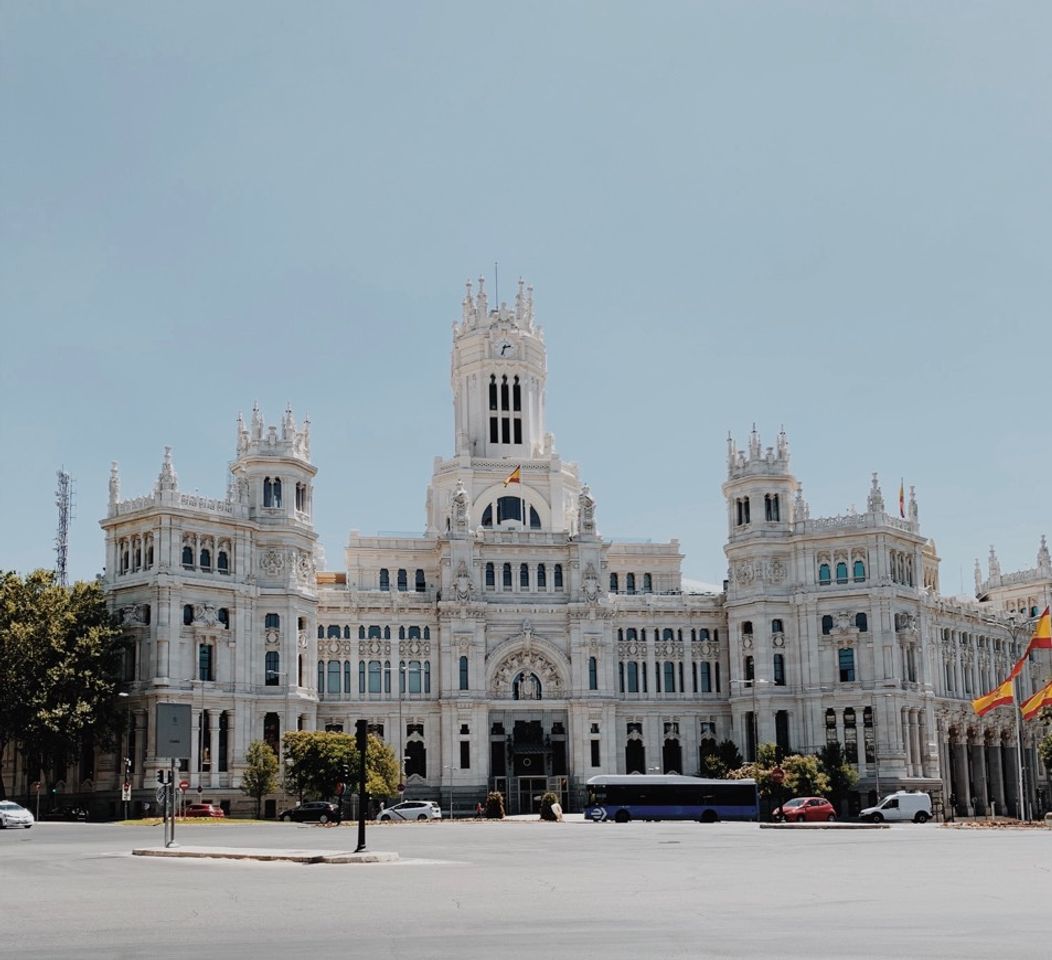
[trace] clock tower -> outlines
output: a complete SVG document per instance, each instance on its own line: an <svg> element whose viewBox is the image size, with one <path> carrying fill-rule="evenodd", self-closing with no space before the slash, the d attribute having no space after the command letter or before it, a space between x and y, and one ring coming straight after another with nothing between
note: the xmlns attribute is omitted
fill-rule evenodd
<svg viewBox="0 0 1052 960"><path fill-rule="evenodd" d="M526 288L520 279L513 310L505 304L489 309L483 281L480 277L477 295L469 282L463 303L461 323L454 326L451 383L454 399L455 440L457 453L483 458L519 460L542 456L544 449L544 396L546 376L546 357L542 332L533 323L532 288Z"/></svg>

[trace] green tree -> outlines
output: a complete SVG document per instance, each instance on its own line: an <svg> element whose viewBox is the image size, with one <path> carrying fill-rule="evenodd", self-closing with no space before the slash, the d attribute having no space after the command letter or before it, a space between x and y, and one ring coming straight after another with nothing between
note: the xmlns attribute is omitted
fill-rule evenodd
<svg viewBox="0 0 1052 960"><path fill-rule="evenodd" d="M732 779L752 779L756 780L758 790L761 797L770 800L776 800L780 797L782 790L782 781L778 771L777 757L778 751L774 744L767 743L759 745L757 749L757 759L753 762L742 765L736 769L729 771L728 776Z"/></svg>
<svg viewBox="0 0 1052 960"><path fill-rule="evenodd" d="M726 778L731 770L739 769L745 762L733 741L725 740L716 745L710 739L702 742L699 776L708 778L719 779Z"/></svg>
<svg viewBox="0 0 1052 960"><path fill-rule="evenodd" d="M343 780L345 768L349 777L348 792L352 791L359 775L360 763L354 735L313 731L287 732L283 738L283 757L285 764L285 789L303 799L316 799L335 795L337 783ZM366 756L367 790L371 796L387 798L397 793L399 768L392 749L377 736L369 735Z"/></svg>
<svg viewBox="0 0 1052 960"><path fill-rule="evenodd" d="M256 819L260 819L261 815L262 798L267 794L276 792L278 785L277 777L279 766L278 759L270 745L260 739L250 742L246 756L246 768L242 776L240 790L256 800L255 815Z"/></svg>
<svg viewBox="0 0 1052 960"><path fill-rule="evenodd" d="M1038 746L1038 752L1050 776L1052 776L1052 732L1041 740Z"/></svg>
<svg viewBox="0 0 1052 960"><path fill-rule="evenodd" d="M793 796L827 796L830 789L829 776L821 769L818 758L814 756L792 755L782 760L781 767L784 772L784 785Z"/></svg>
<svg viewBox="0 0 1052 960"><path fill-rule="evenodd" d="M846 761L840 742L831 742L822 747L818 754L819 766L828 779L829 785L826 795L841 814L848 794L858 782L858 774L854 767Z"/></svg>
<svg viewBox="0 0 1052 960"><path fill-rule="evenodd" d="M28 770L63 769L69 757L82 747L89 749L112 747L123 714L116 697L126 639L108 609L100 584L79 582L67 588L58 584L52 572L39 570L24 577L10 571L0 577L0 721L0 759L17 744ZM6 796L6 787L0 778L0 799Z"/></svg>

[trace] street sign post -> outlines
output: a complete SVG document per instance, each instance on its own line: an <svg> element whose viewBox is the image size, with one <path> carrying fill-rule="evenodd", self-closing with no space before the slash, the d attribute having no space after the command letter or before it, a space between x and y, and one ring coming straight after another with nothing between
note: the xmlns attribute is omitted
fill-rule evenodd
<svg viewBox="0 0 1052 960"><path fill-rule="evenodd" d="M176 807L174 791L176 783L175 777L177 761L191 758L191 705L182 703L158 703L156 709L156 756L170 759L170 770L167 781L166 796L170 798L170 820L166 822L166 832L165 847L175 844L175 829Z"/></svg>
<svg viewBox="0 0 1052 960"><path fill-rule="evenodd" d="M39 810L41 786L40 781L33 781L32 788L36 796L36 819L39 820Z"/></svg>
<svg viewBox="0 0 1052 960"><path fill-rule="evenodd" d="M125 781L122 786L122 794L121 798L123 802L129 802L131 799L131 785L129 782Z"/></svg>

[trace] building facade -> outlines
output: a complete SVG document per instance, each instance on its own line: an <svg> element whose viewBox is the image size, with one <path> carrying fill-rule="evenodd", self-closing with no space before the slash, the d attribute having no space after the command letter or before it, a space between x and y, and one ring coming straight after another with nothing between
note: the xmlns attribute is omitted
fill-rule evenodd
<svg viewBox="0 0 1052 960"><path fill-rule="evenodd" d="M529 289L520 284L514 305L490 308L481 279L476 293L469 284L453 334L451 373L454 433L453 455L435 459L420 536L349 536L342 571L318 570L309 426L286 411L280 425L268 426L257 408L247 426L239 419L226 496L216 501L181 492L168 450L152 495L122 501L115 463L106 518L106 589L135 643L127 664L128 722L120 755L130 757L136 805L151 799L158 759L153 722L157 702L189 703L196 733L184 776L203 799L247 810L238 786L248 743L263 738L278 749L282 733L298 729L349 730L362 717L402 757L405 793L467 810L491 788L504 792L511 812L532 811L545 790L554 790L572 810L588 777L602 773L699 772L701 752L728 738L749 758L765 741L806 753L838 741L860 775L853 808L893 789L925 789L956 801L959 814L1015 811L1019 798L1014 722L1008 709L977 718L968 702L1002 680L1027 643L1029 620L1048 602L1052 573L1043 539L1036 570L1002 577L994 558L974 602L941 596L936 545L921 532L917 500L911 488L905 517L889 514L875 474L864 512L814 519L793 473L785 432L765 448L755 427L741 450L729 438L725 484L728 576L723 593L684 592L679 543L622 542L601 537L595 498L574 463L562 459L545 424L546 350ZM68 775L63 788L115 810L123 773L117 757L98 756L88 777ZM1047 803L1047 781L1039 772L1033 723L1024 728L1025 793L1036 808ZM1050 671L1046 654L1023 672L1024 690L1032 690Z"/></svg>

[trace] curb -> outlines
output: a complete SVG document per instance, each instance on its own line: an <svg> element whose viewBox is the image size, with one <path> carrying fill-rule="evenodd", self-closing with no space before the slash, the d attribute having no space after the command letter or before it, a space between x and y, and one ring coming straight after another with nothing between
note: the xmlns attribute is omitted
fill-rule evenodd
<svg viewBox="0 0 1052 960"><path fill-rule="evenodd" d="M245 848L196 847L151 847L132 849L132 856L207 859L248 860L266 862L280 861L307 864L329 863L336 864L356 864L387 863L399 861L399 854L391 852L365 852L357 853L348 851L266 850Z"/></svg>
<svg viewBox="0 0 1052 960"><path fill-rule="evenodd" d="M847 823L834 821L833 822L789 823L759 823L760 829L779 830L862 830L889 829L890 825L886 823Z"/></svg>

